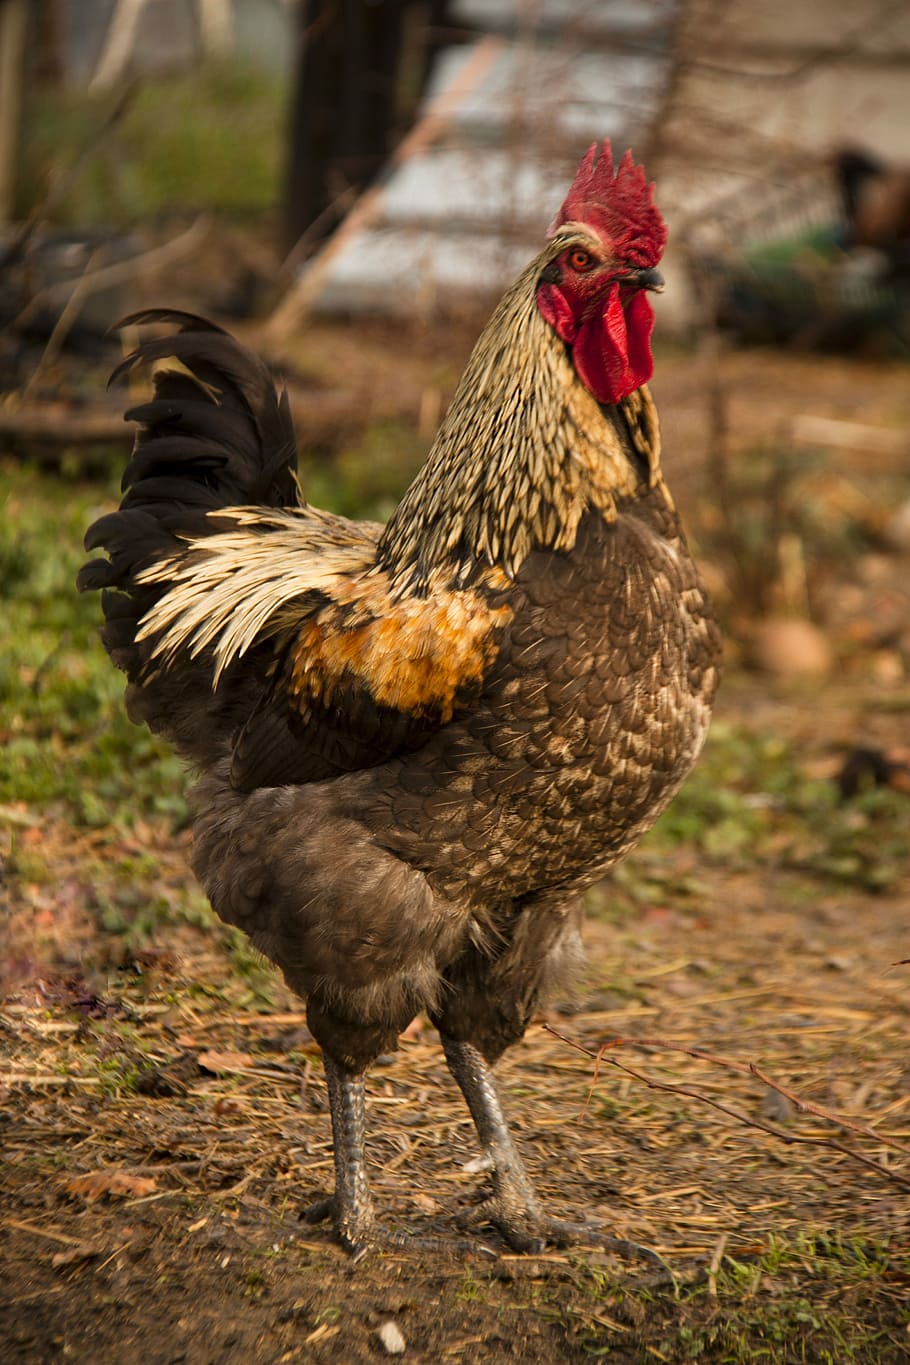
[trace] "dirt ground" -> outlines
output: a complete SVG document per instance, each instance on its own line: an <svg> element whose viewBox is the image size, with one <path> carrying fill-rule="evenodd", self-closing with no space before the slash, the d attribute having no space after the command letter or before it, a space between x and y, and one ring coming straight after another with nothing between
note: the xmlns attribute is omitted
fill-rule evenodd
<svg viewBox="0 0 910 1365"><path fill-rule="evenodd" d="M318 1064L299 1006L275 987L269 1007L242 1008L223 961L191 934L111 976L102 1000L77 979L48 981L8 1006L1 1035L5 1059L3 1244L0 1259L6 1361L365 1361L383 1357L377 1328L394 1321L413 1360L688 1360L673 1343L688 1323L694 1340L768 1297L809 1341L797 1355L772 1342L770 1359L812 1359L812 1326L834 1307L852 1327L856 1360L907 1360L909 1191L836 1149L786 1144L684 1095L648 1089L638 1077L683 1086L797 1137L838 1139L890 1171L910 1173L905 1155L886 1144L908 1138L906 969L889 967L907 950L907 902L820 892L808 899L802 878L704 875L697 909L653 908L619 927L593 926L591 980L576 1012L548 1016L561 1039L536 1023L500 1067L509 1109L546 1205L571 1219L594 1218L660 1252L682 1283L679 1299L645 1267L581 1248L526 1258L507 1253L490 1230L471 1234L497 1255L385 1252L352 1264L323 1229L300 1223L299 1210L330 1186L331 1150ZM484 1182L465 1168L477 1153L470 1125L429 1030L421 1030L373 1074L370 1149L379 1206L389 1225L446 1240ZM754 1062L806 1099L869 1126L869 1135L852 1134L805 1114L757 1079L671 1052L631 1046L609 1052L638 1075L595 1066L563 1038L594 1048L619 1036L653 1038ZM736 1267L739 1301L731 1308L710 1284L722 1256ZM833 1277L825 1239L863 1273ZM866 1296L867 1259L881 1261L873 1295ZM139 1090L123 1087L129 1065L141 1065ZM781 1267L768 1268L776 1247L790 1249Z"/></svg>
<svg viewBox="0 0 910 1365"><path fill-rule="evenodd" d="M55 877L33 884L21 855L6 877L7 960L17 964L0 1020L2 1199L0 1210L0 1359L14 1363L375 1361L400 1351L406 1361L823 1361L910 1361L910 967L910 850L898 847L882 890L793 850L792 829L775 855L773 797L758 786L748 797L764 820L760 858L745 837L714 843L702 827L692 839L646 845L628 876L591 894L588 972L573 1001L557 1001L499 1067L505 1101L544 1203L560 1217L595 1220L661 1254L676 1282L646 1265L583 1246L524 1257L507 1253L491 1228L471 1228L476 1251L447 1247L485 1188L472 1128L431 1029L420 1023L371 1076L369 1150L379 1213L390 1227L440 1239L439 1251L382 1251L352 1264L324 1227L301 1222L300 1211L331 1186L331 1150L319 1059L300 1004L269 971L198 913L132 938L105 925L98 886L129 883L134 904L190 897L185 836L161 818L123 830L75 829L60 810L7 809L7 853L38 841ZM779 740L810 776L833 774L839 751L858 744L892 752L906 744L904 559L893 559L885 587L872 569L827 576L817 599L837 624L836 659L824 682L742 671L749 631L732 640L730 674L718 708L719 733ZM907 428L906 371L867 363L732 357L727 360L732 422L742 449L805 412ZM827 487L879 528L906 472L899 455L830 452ZM703 415L689 400L701 361L670 356L659 394L682 502L704 445ZM886 639L869 626L870 613L889 610L898 622ZM692 503L697 533L706 540L711 518ZM711 580L729 600L731 579L716 567ZM333 333L321 341L331 364Z"/></svg>

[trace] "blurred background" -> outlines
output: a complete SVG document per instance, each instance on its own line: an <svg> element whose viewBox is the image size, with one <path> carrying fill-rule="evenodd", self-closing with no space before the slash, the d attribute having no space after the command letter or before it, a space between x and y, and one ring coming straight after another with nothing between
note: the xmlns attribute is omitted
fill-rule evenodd
<svg viewBox="0 0 910 1365"><path fill-rule="evenodd" d="M77 600L72 584L84 526L115 492L129 440L122 391L106 392L106 373L135 336L108 332L122 314L145 305L189 306L236 328L287 380L309 498L350 514L386 517L424 454L489 304L537 247L583 149L606 135L645 163L670 226L666 293L658 300L656 394L665 427L665 464L726 628L729 677L704 767L654 836L764 866L792 836L827 872L875 889L905 887L906 859L897 857L910 781L904 718L910 706L910 404L907 363L910 350L910 12L900 3L664 0L0 0L0 426L4 648L0 664L0 800L14 903L23 908L21 972L43 955L32 912L48 898L48 952L68 960L66 915L59 910L52 828L70 845L92 831L150 818L181 839L186 807L176 761L123 719L119 687L96 642L95 603ZM134 930L136 888L114 870L86 897L79 876L73 894L86 934L99 921Z"/></svg>

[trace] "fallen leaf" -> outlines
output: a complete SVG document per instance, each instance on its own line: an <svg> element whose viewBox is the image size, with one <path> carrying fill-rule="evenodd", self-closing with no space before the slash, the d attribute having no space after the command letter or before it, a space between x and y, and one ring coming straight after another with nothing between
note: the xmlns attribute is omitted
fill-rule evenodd
<svg viewBox="0 0 910 1365"><path fill-rule="evenodd" d="M213 1114L217 1117L225 1116L241 1112L241 1106L235 1101L229 1098L224 1097L220 1097L214 1101L212 1108Z"/></svg>
<svg viewBox="0 0 910 1365"><path fill-rule="evenodd" d="M124 1169L110 1169L91 1172L71 1178L65 1185L71 1195L83 1198L89 1203L105 1196L124 1197L145 1197L157 1189L156 1178L139 1175Z"/></svg>
<svg viewBox="0 0 910 1365"><path fill-rule="evenodd" d="M209 1071L216 1073L250 1069L256 1066L256 1059L249 1054L228 1051L224 1052L207 1051L199 1054L197 1059L200 1066Z"/></svg>
<svg viewBox="0 0 910 1365"><path fill-rule="evenodd" d="M431 1214L439 1212L441 1206L437 1200L421 1191L417 1191L411 1195L410 1202L422 1212Z"/></svg>
<svg viewBox="0 0 910 1365"><path fill-rule="evenodd" d="M193 1051L187 1050L166 1062L148 1068L140 1073L137 1079L136 1088L138 1093L155 1097L167 1097L185 1094L189 1088L198 1078L202 1069Z"/></svg>

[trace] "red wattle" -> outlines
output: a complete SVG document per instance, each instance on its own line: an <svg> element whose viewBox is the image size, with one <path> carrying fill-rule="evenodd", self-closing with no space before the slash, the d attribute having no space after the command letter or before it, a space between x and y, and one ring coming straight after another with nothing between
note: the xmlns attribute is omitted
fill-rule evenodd
<svg viewBox="0 0 910 1365"><path fill-rule="evenodd" d="M635 378L635 387L639 387L651 379L654 366L650 342L655 320L654 310L646 294L642 291L637 291L625 309L628 335L628 347L630 367Z"/></svg>
<svg viewBox="0 0 910 1365"><path fill-rule="evenodd" d="M573 348L573 357L576 369L582 381L600 403L615 404L649 380L653 372L650 338L654 320L653 310L644 293L636 292L625 307L621 301L619 285L614 285L611 289L604 309L587 320L579 327Z"/></svg>

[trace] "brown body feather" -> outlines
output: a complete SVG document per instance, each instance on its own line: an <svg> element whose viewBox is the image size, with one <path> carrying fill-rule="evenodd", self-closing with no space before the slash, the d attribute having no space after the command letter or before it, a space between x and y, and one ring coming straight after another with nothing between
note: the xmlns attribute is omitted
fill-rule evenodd
<svg viewBox="0 0 910 1365"><path fill-rule="evenodd" d="M323 785L238 794L223 771L204 778L197 800L205 813L197 829L196 871L221 916L241 926L308 999L319 1041L354 1069L366 1066L377 1036L387 1050L418 1007L427 1009L449 1036L471 1038L491 1061L521 1034L543 988L575 955L578 928L574 897L630 850L672 797L702 746L716 678L717 636L700 585L663 494L657 490L643 495L609 525L597 513L584 517L573 552L534 551L507 591L509 619L479 697L410 752Z"/></svg>

